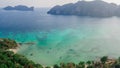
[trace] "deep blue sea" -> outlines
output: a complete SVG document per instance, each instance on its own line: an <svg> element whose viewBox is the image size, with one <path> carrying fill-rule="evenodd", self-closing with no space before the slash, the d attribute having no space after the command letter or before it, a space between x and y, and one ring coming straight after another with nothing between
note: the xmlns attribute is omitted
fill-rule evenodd
<svg viewBox="0 0 120 68"><path fill-rule="evenodd" d="M0 38L10 38L15 40L19 43L22 43L19 50L18 51L19 54L23 54L24 55L28 58L38 63L45 65L51 65L62 62L73 62L78 63L79 61L96 60L100 57L106 55L112 57L116 57L120 56L120 18L118 17L100 18L73 16L53 15L48 15L47 12L49 9L38 8L34 10L36 11L6 11L1 9L0 12Z"/></svg>

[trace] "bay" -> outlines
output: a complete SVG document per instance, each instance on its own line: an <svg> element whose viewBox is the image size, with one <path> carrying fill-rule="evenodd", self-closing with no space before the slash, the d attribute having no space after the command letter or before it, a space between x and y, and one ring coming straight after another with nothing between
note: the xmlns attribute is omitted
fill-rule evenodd
<svg viewBox="0 0 120 68"><path fill-rule="evenodd" d="M120 55L120 30L120 19L119 17L99 18L87 17L73 16L53 15L48 15L47 12L50 9L46 8L36 8L35 11L23 11L25 12L19 11L8 11L0 10L0 38L10 38L15 40L19 43L22 43L18 52L19 54L23 54L24 55L28 58L38 63L45 65L51 65L62 62L73 62L77 63L80 61L95 60L102 56L106 56L105 55L112 57L119 57Z"/></svg>

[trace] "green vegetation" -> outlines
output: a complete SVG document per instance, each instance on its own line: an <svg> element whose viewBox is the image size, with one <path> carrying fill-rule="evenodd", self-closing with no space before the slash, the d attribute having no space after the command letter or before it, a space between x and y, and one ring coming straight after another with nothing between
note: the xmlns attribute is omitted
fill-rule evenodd
<svg viewBox="0 0 120 68"><path fill-rule="evenodd" d="M9 49L13 49L17 47L17 43L13 40L7 39L0 39L0 48L2 49L6 49L4 50Z"/></svg>
<svg viewBox="0 0 120 68"><path fill-rule="evenodd" d="M66 63L68 64L61 63L60 65L56 65L56 64L52 67L55 68L120 68L120 58L116 59L110 59L106 56L104 56L99 60L101 61L89 61L85 62L81 61L80 62L79 64L71 63Z"/></svg>
<svg viewBox="0 0 120 68"><path fill-rule="evenodd" d="M17 47L17 43L15 41L8 39L0 39L0 68L52 68L48 66L47 67L43 67L42 65L34 63L33 61L27 59L27 58L22 55L16 54L11 51L9 51L7 50L11 48L15 48ZM101 61L89 61L85 62L81 61L77 64L70 62L72 63L66 63L66 64L64 63L56 64L51 67L56 68L120 68L120 57L117 59L110 59L106 56L103 57L99 60Z"/></svg>
<svg viewBox="0 0 120 68"><path fill-rule="evenodd" d="M36 64L32 61L27 59L27 58L23 56L18 54L14 54L12 51L8 51L8 49L15 48L17 47L17 43L15 41L8 39L0 39L0 68L43 68L40 64Z"/></svg>
<svg viewBox="0 0 120 68"><path fill-rule="evenodd" d="M108 57L106 56L105 56L101 58L101 61L103 64L107 61Z"/></svg>

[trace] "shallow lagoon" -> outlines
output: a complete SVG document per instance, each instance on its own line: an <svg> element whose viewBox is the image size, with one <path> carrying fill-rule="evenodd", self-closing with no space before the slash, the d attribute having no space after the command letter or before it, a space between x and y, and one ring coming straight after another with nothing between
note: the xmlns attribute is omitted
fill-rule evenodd
<svg viewBox="0 0 120 68"><path fill-rule="evenodd" d="M8 11L0 10L0 37L5 38L11 38L16 40L17 42L22 43L22 44L18 52L19 53L24 55L30 59L38 63L40 63L44 65L52 65L56 63L65 62L73 62L77 63L81 60L84 61L89 60L93 60L105 55L111 56L112 57L116 57L120 56L120 18L116 17L104 18L94 18L88 17L70 16L66 16L58 15L60 16L51 15L47 15L46 13L48 9L37 9L33 12L29 12L13 11Z"/></svg>

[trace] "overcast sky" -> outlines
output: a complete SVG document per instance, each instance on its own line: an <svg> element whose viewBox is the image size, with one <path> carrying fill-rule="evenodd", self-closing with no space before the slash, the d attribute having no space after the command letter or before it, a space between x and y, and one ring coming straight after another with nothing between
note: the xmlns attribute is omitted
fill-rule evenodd
<svg viewBox="0 0 120 68"><path fill-rule="evenodd" d="M73 3L78 1L80 0L0 0L0 7L4 7L10 5L8 6L22 5L32 6L39 7L52 7L56 5L62 5L66 3ZM120 0L104 0L104 1L112 3L111 2L118 4L120 4ZM89 1L91 0L87 0Z"/></svg>

